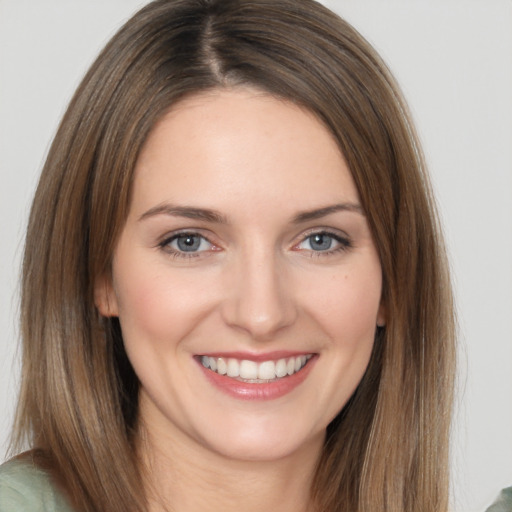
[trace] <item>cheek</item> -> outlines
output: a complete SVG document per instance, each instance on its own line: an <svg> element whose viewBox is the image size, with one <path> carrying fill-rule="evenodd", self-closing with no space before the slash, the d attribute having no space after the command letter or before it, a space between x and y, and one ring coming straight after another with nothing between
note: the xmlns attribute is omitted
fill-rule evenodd
<svg viewBox="0 0 512 512"><path fill-rule="evenodd" d="M308 313L307 317L313 320L313 334L321 329L325 343L322 347L318 364L318 382L314 389L314 401L318 405L319 427L325 428L343 408L354 392L366 371L374 345L376 325L381 293L381 282L380 265L368 265L363 268L352 267L344 272L338 272L317 276L308 283L309 294L302 295L304 308Z"/></svg>
<svg viewBox="0 0 512 512"><path fill-rule="evenodd" d="M140 381L156 402L163 399L159 390L166 389L173 395L177 383L172 384L176 374L182 375L180 368L183 363L183 355L187 350L187 336L199 325L210 309L211 299L200 292L205 283L179 273L171 273L165 265L153 265L153 271L145 271L145 267L141 265L136 268L130 265L122 265L119 260L117 267L118 285L116 289L120 321L126 353ZM166 409L163 401L160 408Z"/></svg>
<svg viewBox="0 0 512 512"><path fill-rule="evenodd" d="M311 282L307 288L311 291L308 298L308 308L311 314L326 331L332 340L342 341L348 345L353 344L357 345L366 340L373 342L381 296L381 277L379 268L374 269L369 268L359 270L357 269L330 275L322 281Z"/></svg>
<svg viewBox="0 0 512 512"><path fill-rule="evenodd" d="M160 341L168 343L183 337L198 319L204 314L207 309L208 296L204 292L204 284L196 277L172 273L163 265L154 265L155 271L144 271L149 265L145 267L141 265L134 268L130 265L124 265L118 261L118 277L115 289L118 305L120 322L123 328L123 335L127 344L133 339L149 341Z"/></svg>

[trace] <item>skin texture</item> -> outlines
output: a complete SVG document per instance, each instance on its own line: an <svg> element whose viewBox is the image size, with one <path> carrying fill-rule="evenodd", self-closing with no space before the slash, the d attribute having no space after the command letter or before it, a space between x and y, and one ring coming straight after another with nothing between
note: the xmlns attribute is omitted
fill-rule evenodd
<svg viewBox="0 0 512 512"><path fill-rule="evenodd" d="M144 147L136 167L131 209L113 257L112 278L97 282L96 304L104 316L119 316L127 353L140 381L141 453L152 471L150 480L161 496L171 495L174 509L235 510L239 493L250 511L274 503L282 510L300 510L306 502L310 480L329 424L351 396L366 369L372 349L376 325L385 323L385 312L380 303L382 280L379 259L347 165L329 131L310 113L287 102L251 89L230 89L190 97L172 108L154 129ZM278 351L313 355L305 379L281 397L247 401L230 395L211 383L197 359L202 354L244 353L247 360ZM175 235L181 231L192 235L198 250L184 253ZM344 208L309 219L299 214L342 204ZM183 207L215 211L215 216L183 216ZM319 250L311 235L325 232L331 248Z"/></svg>

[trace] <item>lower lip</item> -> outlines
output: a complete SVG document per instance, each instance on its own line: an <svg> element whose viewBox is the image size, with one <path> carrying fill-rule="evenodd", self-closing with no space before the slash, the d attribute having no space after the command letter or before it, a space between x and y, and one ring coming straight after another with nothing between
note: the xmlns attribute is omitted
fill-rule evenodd
<svg viewBox="0 0 512 512"><path fill-rule="evenodd" d="M290 376L281 378L272 382L260 383L248 383L231 378L225 375L221 375L211 370L206 368L199 362L200 367L209 382L228 395L241 400L270 400L279 398L291 392L301 384L308 376L318 356L313 356L300 371Z"/></svg>

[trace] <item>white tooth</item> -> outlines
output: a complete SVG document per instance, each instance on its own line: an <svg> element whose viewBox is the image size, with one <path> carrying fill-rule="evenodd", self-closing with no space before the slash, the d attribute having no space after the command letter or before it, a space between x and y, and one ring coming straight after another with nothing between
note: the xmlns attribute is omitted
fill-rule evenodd
<svg viewBox="0 0 512 512"><path fill-rule="evenodd" d="M302 356L301 357L301 367L302 367L306 364L307 358L308 357L304 355Z"/></svg>
<svg viewBox="0 0 512 512"><path fill-rule="evenodd" d="M258 378L264 380L271 380L275 378L276 374L276 367L274 361L267 361L260 363L258 370Z"/></svg>
<svg viewBox="0 0 512 512"><path fill-rule="evenodd" d="M292 356L287 362L287 371L288 375L292 375L295 371L295 360Z"/></svg>
<svg viewBox="0 0 512 512"><path fill-rule="evenodd" d="M227 362L227 375L230 377L238 377L240 373L240 366L237 360L235 359L230 358Z"/></svg>
<svg viewBox="0 0 512 512"><path fill-rule="evenodd" d="M279 359L275 365L275 371L276 377L280 378L286 376L288 372L287 371L287 364L285 359Z"/></svg>
<svg viewBox="0 0 512 512"><path fill-rule="evenodd" d="M221 375L225 375L227 372L227 365L226 361L222 358L218 358L217 361L217 373L219 373Z"/></svg>
<svg viewBox="0 0 512 512"><path fill-rule="evenodd" d="M217 363L215 358L211 357L208 358L209 362L209 367L212 369L210 370L216 371L217 369Z"/></svg>
<svg viewBox="0 0 512 512"><path fill-rule="evenodd" d="M256 362L248 360L241 360L239 367L239 376L244 379L258 379L258 365ZM229 376L229 370L228 373Z"/></svg>
<svg viewBox="0 0 512 512"><path fill-rule="evenodd" d="M295 372L299 371L301 367L301 357L299 356L293 359L295 359Z"/></svg>
<svg viewBox="0 0 512 512"><path fill-rule="evenodd" d="M205 368L209 368L209 358L206 356L202 356L201 358L201 362L202 364Z"/></svg>

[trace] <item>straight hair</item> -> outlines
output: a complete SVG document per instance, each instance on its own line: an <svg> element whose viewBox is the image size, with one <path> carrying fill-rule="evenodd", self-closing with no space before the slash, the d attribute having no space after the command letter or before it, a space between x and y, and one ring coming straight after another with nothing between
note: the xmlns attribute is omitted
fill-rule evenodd
<svg viewBox="0 0 512 512"><path fill-rule="evenodd" d="M454 369L454 316L448 268L435 205L420 146L399 88L382 60L360 34L346 22L314 0L157 0L144 7L119 30L89 69L71 101L48 153L31 210L24 253L21 293L22 381L12 446L19 447L28 440L33 460L51 472L78 512L142 512L147 509L143 472L136 451L139 382L125 354L118 319L101 317L94 304L94 285L101 276L109 275L114 249L128 214L134 170L141 149L155 124L182 99L212 89L253 87L310 110L333 133L355 181L382 266L386 327L378 328L370 363L354 395L327 429L326 440L311 488L312 510L364 512L442 512L447 510L449 438Z"/></svg>

